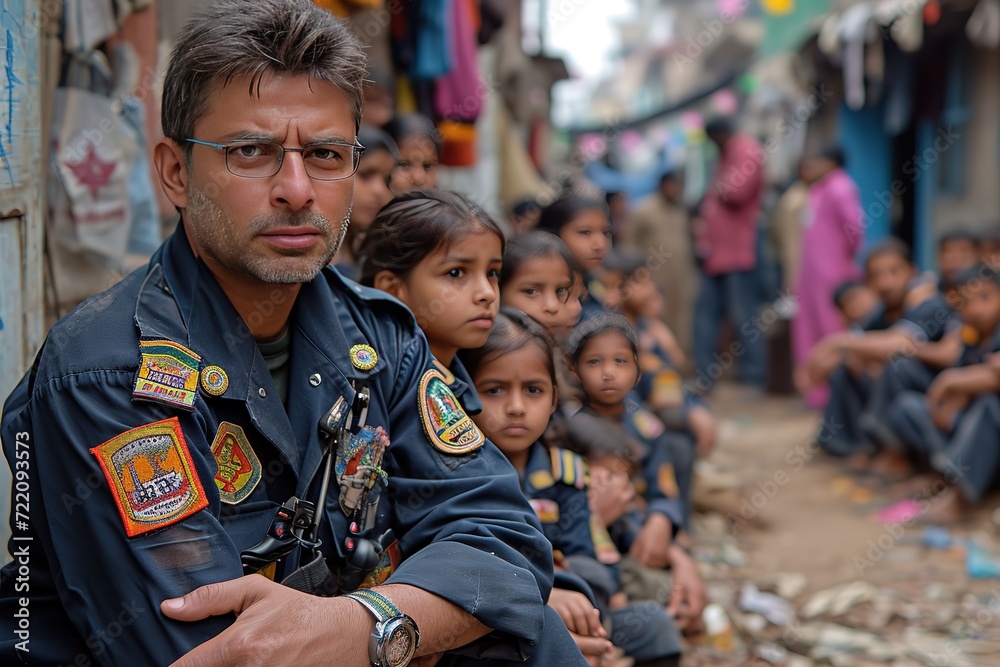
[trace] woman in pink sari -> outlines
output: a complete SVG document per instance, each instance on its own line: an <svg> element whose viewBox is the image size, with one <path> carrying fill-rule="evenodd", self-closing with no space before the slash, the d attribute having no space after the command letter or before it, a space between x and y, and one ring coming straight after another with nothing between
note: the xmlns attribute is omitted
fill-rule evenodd
<svg viewBox="0 0 1000 667"><path fill-rule="evenodd" d="M808 203L803 219L802 254L799 274L795 289L798 309L792 324L792 345L796 367L803 367L813 347L826 336L845 328L844 319L833 300L834 290L845 281L859 278L860 273L855 260L864 237L864 219L857 186L843 168L843 156L839 149L826 149L819 155L808 159L804 167L811 184ZM822 408L828 400L828 387L822 386L806 390L806 404L813 408Z"/></svg>

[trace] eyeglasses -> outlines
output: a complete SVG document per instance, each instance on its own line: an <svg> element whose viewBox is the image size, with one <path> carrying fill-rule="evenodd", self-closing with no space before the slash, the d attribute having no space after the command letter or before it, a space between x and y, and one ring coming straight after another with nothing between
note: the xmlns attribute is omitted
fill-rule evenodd
<svg viewBox="0 0 1000 667"><path fill-rule="evenodd" d="M360 143L328 142L309 144L301 148L288 148L275 141L243 140L222 144L187 138L186 142L210 147L224 152L227 169L233 175L246 178L270 178L279 172L286 152L296 152L302 155L306 173L312 179L322 181L333 181L345 179L354 175L358 168L361 156L365 149Z"/></svg>

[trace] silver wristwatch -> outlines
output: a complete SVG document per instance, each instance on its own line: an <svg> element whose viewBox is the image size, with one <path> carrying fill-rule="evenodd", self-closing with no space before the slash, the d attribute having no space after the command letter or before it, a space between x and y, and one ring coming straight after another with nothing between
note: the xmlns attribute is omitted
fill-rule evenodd
<svg viewBox="0 0 1000 667"><path fill-rule="evenodd" d="M419 631L412 618L404 614L384 596L372 590L361 589L345 596L359 602L376 618L375 626L369 640L369 656L372 667L406 667L414 656L419 646Z"/></svg>

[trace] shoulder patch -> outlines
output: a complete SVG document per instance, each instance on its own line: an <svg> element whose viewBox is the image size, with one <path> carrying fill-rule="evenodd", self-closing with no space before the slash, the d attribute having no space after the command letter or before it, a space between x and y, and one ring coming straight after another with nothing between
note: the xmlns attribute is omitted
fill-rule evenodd
<svg viewBox="0 0 1000 667"><path fill-rule="evenodd" d="M664 433L665 427L662 421L655 415L644 408L640 408L632 417L636 429L643 438L649 441L654 440Z"/></svg>
<svg viewBox="0 0 1000 667"><path fill-rule="evenodd" d="M550 453L552 464L552 476L554 480L580 489L584 488L588 482L586 469L584 461L579 455L571 451L559 448L551 448Z"/></svg>
<svg viewBox="0 0 1000 667"><path fill-rule="evenodd" d="M248 497L256 487L262 478L262 467L259 459L253 450L242 428L238 425L223 421L212 444L212 452L218 467L214 480L219 490L222 502L229 504L238 504Z"/></svg>
<svg viewBox="0 0 1000 667"><path fill-rule="evenodd" d="M559 521L560 515L560 509L558 503L549 499L539 499L529 499L529 503L535 512L538 518L541 523L555 523Z"/></svg>
<svg viewBox="0 0 1000 667"><path fill-rule="evenodd" d="M485 436L467 414L447 383L444 375L436 369L426 370L419 383L418 390L418 400L421 419L426 436L430 442L437 450L450 455L462 455L476 450L485 443Z"/></svg>
<svg viewBox="0 0 1000 667"><path fill-rule="evenodd" d="M188 348L168 340L140 340L141 360L133 392L133 397L158 402L188 410L192 410L199 383L199 367L201 358Z"/></svg>
<svg viewBox="0 0 1000 667"><path fill-rule="evenodd" d="M131 429L89 450L98 460L113 494L128 536L133 537L176 523L206 507L208 502L177 417L167 419Z"/></svg>

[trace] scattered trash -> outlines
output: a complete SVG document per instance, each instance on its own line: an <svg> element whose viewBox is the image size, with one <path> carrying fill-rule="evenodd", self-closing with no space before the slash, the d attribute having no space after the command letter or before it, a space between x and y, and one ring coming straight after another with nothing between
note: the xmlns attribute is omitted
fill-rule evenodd
<svg viewBox="0 0 1000 667"><path fill-rule="evenodd" d="M916 500L908 499L894 504L875 513L876 519L884 524L902 524L907 523L918 517L921 511L921 505Z"/></svg>
<svg viewBox="0 0 1000 667"><path fill-rule="evenodd" d="M753 583L746 583L742 588L739 601L739 607L744 611L757 613L761 615L774 625L781 626L787 626L795 617L794 609L789 602L775 594L761 592Z"/></svg>
<svg viewBox="0 0 1000 667"><path fill-rule="evenodd" d="M720 651L727 652L733 649L733 629L731 621L722 606L713 603L706 606L702 615L706 633L710 645Z"/></svg>
<svg viewBox="0 0 1000 667"><path fill-rule="evenodd" d="M803 606L801 613L804 618L814 618L824 614L828 614L834 617L841 616L856 605L870 601L876 596L877 589L869 583L862 581L857 581L842 586L818 592Z"/></svg>
<svg viewBox="0 0 1000 667"><path fill-rule="evenodd" d="M966 569L969 576L975 579L992 578L1000 578L1000 562L991 554L974 540L968 539L966 546Z"/></svg>
<svg viewBox="0 0 1000 667"><path fill-rule="evenodd" d="M806 590L808 583L806 576L800 573L778 573L758 578L755 583L760 591L775 593L786 600L792 600L800 595Z"/></svg>
<svg viewBox="0 0 1000 667"><path fill-rule="evenodd" d="M936 549L946 549L951 547L954 542L949 531L944 528L931 526L923 529L920 540L923 545L929 548Z"/></svg>
<svg viewBox="0 0 1000 667"><path fill-rule="evenodd" d="M789 654L786 649L776 644L770 643L757 646L754 651L755 656L758 661L753 664L764 664L771 665L775 667L787 667Z"/></svg>

